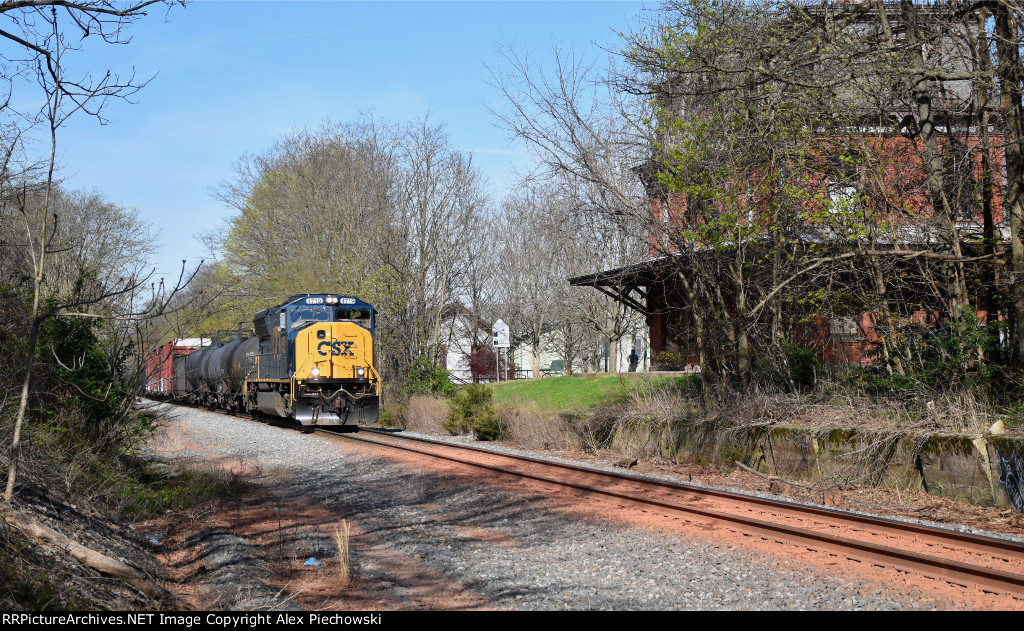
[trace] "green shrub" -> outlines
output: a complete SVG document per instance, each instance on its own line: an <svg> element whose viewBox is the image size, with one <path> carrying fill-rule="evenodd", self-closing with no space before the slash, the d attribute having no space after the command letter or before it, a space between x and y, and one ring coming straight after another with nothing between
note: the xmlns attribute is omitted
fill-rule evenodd
<svg viewBox="0 0 1024 631"><path fill-rule="evenodd" d="M40 328L36 355L39 359L36 375L39 389L48 392L49 396L39 399L36 410L45 423L69 429L73 438L92 445L92 449L96 451L96 441L102 441L100 448L109 447L114 453L133 444L144 435L152 422L152 418L144 415L133 416L128 413L133 394L119 385L118 378L124 367L125 357L110 357L104 351L95 331L98 325L95 321L78 318L50 318ZM52 357L56 362L50 363Z"/></svg>
<svg viewBox="0 0 1024 631"><path fill-rule="evenodd" d="M150 434L155 421L151 414L134 412L132 403L136 394L130 381L124 378L127 349L112 352L96 323L90 319L54 317L45 321L40 327L35 351L34 382L23 428L24 446L21 471L28 479L42 471L59 472L60 481L67 491L82 497L110 504L119 504L123 501L121 490L130 484L132 455ZM0 366L9 361L20 363L25 361L29 346L0 334Z"/></svg>
<svg viewBox="0 0 1024 631"><path fill-rule="evenodd" d="M453 435L461 434L471 430L478 440L492 441L503 437L507 434L505 425L499 419L493 407L492 400L492 390L481 384L470 384L456 392L451 402L451 409L443 425L444 429Z"/></svg>
<svg viewBox="0 0 1024 631"><path fill-rule="evenodd" d="M444 369L434 367L426 357L418 357L411 364L408 371L403 391L406 398L418 394L432 394L446 396L454 396L456 388L450 380L449 372Z"/></svg>
<svg viewBox="0 0 1024 631"><path fill-rule="evenodd" d="M689 357L686 352L678 352L664 351L657 354L654 359L657 370L674 371L684 370L687 366Z"/></svg>
<svg viewBox="0 0 1024 631"><path fill-rule="evenodd" d="M810 389L815 386L817 375L822 368L822 363L815 349L786 343L785 350L791 381L796 388L804 390Z"/></svg>
<svg viewBox="0 0 1024 631"><path fill-rule="evenodd" d="M478 440L493 441L504 437L507 433L505 425L500 421L498 416L492 406L488 404L478 410L471 423L471 429L474 435Z"/></svg>
<svg viewBox="0 0 1024 631"><path fill-rule="evenodd" d="M1004 423L1005 427L1010 428L1015 428L1024 426L1024 401L1018 401L1020 400L1012 402L1007 406L1005 416L1001 419Z"/></svg>
<svg viewBox="0 0 1024 631"><path fill-rule="evenodd" d="M889 398L906 401L918 398L923 398L929 390L926 384L916 377L894 373L890 375L881 367L872 367L863 370L861 375L860 382L868 393L879 398Z"/></svg>
<svg viewBox="0 0 1024 631"><path fill-rule="evenodd" d="M380 410L378 425L385 428L396 427L403 427L404 425L401 415L392 407L388 407Z"/></svg>

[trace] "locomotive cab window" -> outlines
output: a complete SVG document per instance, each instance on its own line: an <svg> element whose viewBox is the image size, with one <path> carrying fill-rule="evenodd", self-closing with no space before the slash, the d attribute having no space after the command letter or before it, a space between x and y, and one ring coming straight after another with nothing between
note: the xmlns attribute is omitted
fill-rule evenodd
<svg viewBox="0 0 1024 631"><path fill-rule="evenodd" d="M309 306L294 309L290 312L289 319L289 327L294 330L312 322L331 321L331 314L328 308L320 306Z"/></svg>
<svg viewBox="0 0 1024 631"><path fill-rule="evenodd" d="M366 328L372 328L370 310L363 309L339 308L336 313L336 317L338 321L352 321Z"/></svg>

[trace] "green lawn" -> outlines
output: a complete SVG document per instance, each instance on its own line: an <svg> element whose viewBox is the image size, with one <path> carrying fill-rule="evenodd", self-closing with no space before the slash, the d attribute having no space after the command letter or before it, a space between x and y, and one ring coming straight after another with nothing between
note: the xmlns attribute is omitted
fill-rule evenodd
<svg viewBox="0 0 1024 631"><path fill-rule="evenodd" d="M642 376L636 374L621 380L617 375L586 378L567 376L540 379L504 381L499 385L487 384L494 394L494 402L508 402L520 407L536 405L538 411L548 413L585 413L602 406L624 403L630 399L629 391L638 388L670 389L674 390L692 388L700 381L698 376L660 375L649 373Z"/></svg>
<svg viewBox="0 0 1024 631"><path fill-rule="evenodd" d="M576 378L569 376L530 380L506 381L497 386L493 385L495 402L508 401L519 405L534 402L541 411L554 413L565 412L584 412L603 405L624 401L627 395L621 380L617 377Z"/></svg>

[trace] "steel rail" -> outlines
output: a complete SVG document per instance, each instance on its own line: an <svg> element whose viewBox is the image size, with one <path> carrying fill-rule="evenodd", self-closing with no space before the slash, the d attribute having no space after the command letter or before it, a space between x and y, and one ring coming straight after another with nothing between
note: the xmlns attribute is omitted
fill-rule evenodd
<svg viewBox="0 0 1024 631"><path fill-rule="evenodd" d="M589 497L614 499L622 503L643 508L656 507L697 517L712 523L719 521L733 525L734 532L768 541L790 544L812 551L842 556L850 560L915 573L962 587L1024 600L1024 575L913 552L873 543L851 539L735 514L703 509L695 506L552 478L413 448L392 442L371 440L357 434L341 433L325 428L315 428L318 433L405 451L490 471L506 476L530 479L553 486L573 489ZM398 442L419 442L442 448L472 452L600 477L700 495L777 510L855 524L879 532L904 536L909 533L922 538L933 539L936 545L949 546L953 543L999 553L1000 557L1013 556L1024 561L1024 544L988 536L964 533L781 500L775 500L678 482L670 482L644 476L608 471L514 454L502 453L482 448L408 436L362 427L362 431L394 438ZM271 424L289 428L294 425L269 419Z"/></svg>
<svg viewBox="0 0 1024 631"><path fill-rule="evenodd" d="M664 499L651 498L611 489L506 468L399 444L393 441L380 441L352 434L342 434L322 430L326 433L384 447L397 449L494 472L503 475L534 480L546 484L573 489L589 497L614 499L625 504L647 508L654 507L733 525L738 532L770 541L793 544L812 551L840 555L852 560L919 574L960 586L1024 600L1024 575L824 533L747 516L701 508ZM399 437L383 432L375 432L403 441L419 442L449 449L462 450L601 477L642 483L648 485L716 497L732 502L745 503L793 512L797 511L832 521L848 521L870 529L934 539L940 545L958 544L991 549L993 553L1015 556L1024 560L1024 545L991 537L949 531L918 525L775 500L638 476L606 471L473 447L411 437Z"/></svg>
<svg viewBox="0 0 1024 631"><path fill-rule="evenodd" d="M768 510L781 510L824 519L834 522L840 520L849 525L870 527L874 532L903 537L913 535L928 538L938 538L943 542L986 548L991 554L1002 553L1016 556L1024 562L1024 544L1009 540L989 536L942 529L876 516L863 515L826 507L821 507L784 500L767 498L679 482L675 482L634 474L602 470L574 464L547 460L518 454L509 454L469 445L460 445L419 437L399 436L394 433L363 427L361 431L393 437L399 439L482 453L488 455L522 461L534 464L623 481L636 482L670 491L683 491L764 508Z"/></svg>

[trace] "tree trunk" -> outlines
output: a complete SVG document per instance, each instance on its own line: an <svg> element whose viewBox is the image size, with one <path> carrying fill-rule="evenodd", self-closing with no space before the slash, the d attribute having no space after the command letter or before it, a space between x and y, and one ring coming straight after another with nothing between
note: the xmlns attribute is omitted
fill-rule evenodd
<svg viewBox="0 0 1024 631"><path fill-rule="evenodd" d="M1024 213L1020 191L1021 180L1024 176L1024 157L1021 146L1024 123L1022 119L1022 71L1020 54L1017 46L1019 26L1013 12L1013 8L1004 3L998 3L993 8L995 20L996 44L998 59L997 72L1000 84L1004 137L1004 156L1007 180L1003 202L1004 213L1008 213L1010 219L1012 270L1013 281L1011 292L1016 339L1013 348L1013 362L1018 365L1024 364L1024 279L1024 244L1021 233Z"/></svg>
<svg viewBox="0 0 1024 631"><path fill-rule="evenodd" d="M709 386L708 379L709 372L707 364L707 356L705 350L705 330L704 323L701 313L696 304L697 292L695 287L684 274L679 273L689 303L689 307L695 330L695 339L698 355L698 360L701 370L701 389L702 403L706 406ZM684 361L689 349L683 349Z"/></svg>
<svg viewBox="0 0 1024 631"><path fill-rule="evenodd" d="M36 317L38 313L39 292L37 289L33 307L33 321L29 339L28 356L26 360L25 370L11 448L11 452L8 476L3 500L9 505L12 501L18 466L22 449L21 434L27 409L30 386L33 374L35 351L38 339L39 324Z"/></svg>
<svg viewBox="0 0 1024 631"><path fill-rule="evenodd" d="M3 499L9 506L12 501L18 466L22 449L21 432L25 418L40 326L40 304L45 271L47 219L49 215L56 156L56 135L57 123L55 114L51 113L50 120L51 149L41 217L41 225L38 232L39 246L38 256L33 253L32 257L34 278L33 283L34 292L30 336L23 383L12 441L10 462L7 482ZM29 251L33 250L30 222L26 215L26 234L29 245ZM55 106L51 101L50 106Z"/></svg>
<svg viewBox="0 0 1024 631"><path fill-rule="evenodd" d="M737 247L735 258L731 267L731 271L736 288L736 316L734 320L736 331L738 365L741 381L744 391L748 389L751 383L752 369L751 353L748 333L749 327L747 321L748 317L746 295L743 270L743 247Z"/></svg>
<svg viewBox="0 0 1024 631"><path fill-rule="evenodd" d="M947 241L947 248L954 256L961 257L961 244L956 222L956 215L943 188L943 159L939 148L931 96L925 74L926 67L917 22L917 10L909 0L901 0L901 4L906 31L907 44L912 53L915 71L910 80L909 89L911 99L917 110L919 128L925 156L924 163L928 177L927 183L937 226L943 239ZM963 264L956 262L953 266L954 285L951 289L952 303L950 317L958 320L962 309L969 306Z"/></svg>
<svg viewBox="0 0 1024 631"><path fill-rule="evenodd" d="M995 259L1000 256L1000 239L996 232L996 224L993 205L993 190L990 140L989 136L990 114L988 107L990 95L989 86L985 80L977 80L974 87L976 114L980 131L978 149L981 165L981 172L978 177L977 186L982 213L984 253L990 255ZM983 273L982 305L986 313L986 324L993 324L999 309L996 287L997 283L997 265L985 266ZM978 68L983 74L991 71L990 45L985 26L990 13L983 8L978 14L976 55ZM990 360L995 363L1002 363L1000 344L995 344ZM979 357L983 357L983 348L978 348Z"/></svg>

